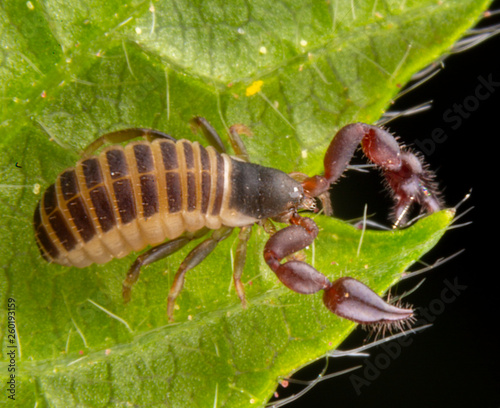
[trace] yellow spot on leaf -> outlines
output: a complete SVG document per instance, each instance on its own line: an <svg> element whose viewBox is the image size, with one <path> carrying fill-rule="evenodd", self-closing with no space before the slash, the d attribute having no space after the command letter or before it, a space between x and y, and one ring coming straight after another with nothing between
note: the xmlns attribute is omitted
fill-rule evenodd
<svg viewBox="0 0 500 408"><path fill-rule="evenodd" d="M254 81L246 90L246 96L248 97L254 95L260 91L262 87L264 82L261 80L257 80L259 81Z"/></svg>

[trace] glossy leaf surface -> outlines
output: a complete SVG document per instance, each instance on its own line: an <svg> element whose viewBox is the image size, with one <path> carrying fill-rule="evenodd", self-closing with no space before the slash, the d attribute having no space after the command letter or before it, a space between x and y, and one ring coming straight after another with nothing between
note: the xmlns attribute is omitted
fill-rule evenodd
<svg viewBox="0 0 500 408"><path fill-rule="evenodd" d="M133 2L79 0L67 2L3 2L0 7L0 59L1 189L0 253L3 267L0 282L2 309L9 298L16 299L17 406L57 407L154 406L262 406L270 397L279 379L340 344L355 325L330 314L322 304L320 295L296 295L281 285L263 261L262 252L268 234L254 226L244 278L249 308L243 311L232 286L231 265L237 234L233 234L204 262L187 276L185 289L179 298L175 324L166 324L166 297L171 280L187 249L144 269L128 306L121 300L121 283L136 255L83 270L44 263L33 241L32 214L40 195L62 170L74 164L81 150L103 132L130 127L154 127L174 136L205 142L201 136L191 134L187 121L196 114L207 118L225 138L226 127L237 122L251 127L254 136L244 138L253 162L290 171L320 174L323 154L336 129L353 121L375 122L411 75L444 53L479 17L488 1L456 1L355 2L347 1L233 2L223 6L216 1ZM435 245L451 221L451 213L444 211L423 220L405 231L366 232L359 254L360 231L340 221L322 216L315 217L321 231L313 247L305 251L306 259L330 278L347 274L361 280L381 294L398 280L398 275ZM7 374L7 313L0 316L3 355L0 370L2 384Z"/></svg>

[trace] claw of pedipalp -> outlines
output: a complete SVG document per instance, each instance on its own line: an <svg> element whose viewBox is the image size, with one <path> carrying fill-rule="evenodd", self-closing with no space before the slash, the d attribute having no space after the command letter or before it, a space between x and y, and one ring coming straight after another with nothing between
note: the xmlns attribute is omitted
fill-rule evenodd
<svg viewBox="0 0 500 408"><path fill-rule="evenodd" d="M387 303L367 286L355 279L347 277L343 277L333 282L331 286L325 290L323 298L324 303L329 310L339 316L356 322L362 324L369 324L392 323L407 320L412 318L414 313L413 309L405 309L394 306Z"/></svg>

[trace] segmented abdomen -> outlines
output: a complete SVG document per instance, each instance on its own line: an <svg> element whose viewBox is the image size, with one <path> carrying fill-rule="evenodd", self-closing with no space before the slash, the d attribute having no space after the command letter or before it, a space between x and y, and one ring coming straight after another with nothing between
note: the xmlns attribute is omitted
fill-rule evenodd
<svg viewBox="0 0 500 408"><path fill-rule="evenodd" d="M253 220L234 221L238 216L232 208L228 216L232 221L226 223L224 217L228 204L230 192L229 176L232 160L228 155L218 153L211 147L205 148L198 144L183 140L175 142L168 140L158 139L151 142L135 142L124 146L112 146L102 151L99 155L80 160L75 167L65 170L45 192L34 213L34 224L37 243L44 258L50 261L69 266L85 267L93 263L104 263L113 258L120 258L134 251L138 251L149 245L157 245L167 238L174 239L186 231L195 231L205 227L216 229L229 224L246 224Z"/></svg>

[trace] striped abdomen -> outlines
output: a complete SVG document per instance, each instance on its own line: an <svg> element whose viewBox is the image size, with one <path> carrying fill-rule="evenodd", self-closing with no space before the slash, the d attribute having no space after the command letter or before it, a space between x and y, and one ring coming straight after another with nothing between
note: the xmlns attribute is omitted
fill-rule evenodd
<svg viewBox="0 0 500 408"><path fill-rule="evenodd" d="M124 146L111 146L96 156L80 160L75 167L65 170L46 191L34 214L34 226L37 243L44 258L50 261L69 266L85 267L93 263L104 263L115 257L120 258L134 251L138 251L149 245L157 245L167 238L174 239L186 231L195 231L205 227L216 229L224 225L232 227L251 224L259 218L238 210L239 202L232 195L232 173L244 173L240 167L248 164L235 161L227 155L217 153L213 147L204 148L197 143L181 140L176 142L157 138L152 142L135 142Z"/></svg>

